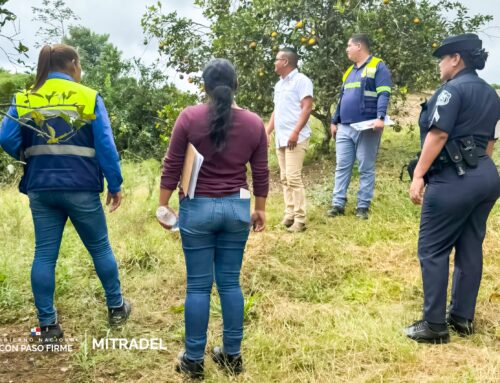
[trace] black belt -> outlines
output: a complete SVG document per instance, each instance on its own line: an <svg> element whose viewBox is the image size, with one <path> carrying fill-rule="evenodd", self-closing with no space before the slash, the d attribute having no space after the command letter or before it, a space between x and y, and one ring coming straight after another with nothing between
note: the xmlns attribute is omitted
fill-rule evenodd
<svg viewBox="0 0 500 383"><path fill-rule="evenodd" d="M457 162L450 159L450 153L444 148L439 155L434 161L426 174L430 175L434 175L440 172L447 167L454 166L457 170L458 175L463 175L466 168L473 168L476 166L470 166L467 162L462 160L457 165ZM477 158L487 156L486 149L480 146L475 146L473 149ZM462 172L461 174L459 168L461 168Z"/></svg>
<svg viewBox="0 0 500 383"><path fill-rule="evenodd" d="M457 167L457 163L451 160L448 153L446 149L443 149L438 156L433 162L427 173L424 177L425 180L429 175L434 175L438 173L449 166L453 166ZM420 155L420 151L414 159L413 159L407 164L402 167L400 174L400 180L403 181L403 173L406 168L411 180L413 179L413 173L418 162ZM467 139L469 139L469 144L475 144L470 148L474 151L476 158L487 156L486 148L477 145L477 142L473 141L473 137L468 135ZM458 165L462 166L462 172L465 168L470 167L464 160ZM461 175L465 174L463 172L459 173L457 168L457 174Z"/></svg>

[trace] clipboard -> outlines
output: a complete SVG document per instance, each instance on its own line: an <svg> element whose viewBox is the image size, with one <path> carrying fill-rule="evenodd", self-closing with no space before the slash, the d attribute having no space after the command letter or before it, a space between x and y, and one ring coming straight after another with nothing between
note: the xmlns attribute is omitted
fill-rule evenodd
<svg viewBox="0 0 500 383"><path fill-rule="evenodd" d="M373 129L372 124L377 120L375 119L371 119L373 120L368 120L350 124L350 126L354 129L358 131L368 130L369 129ZM384 119L384 125L388 126L393 125L394 125L394 121L390 119L390 117L386 115Z"/></svg>
<svg viewBox="0 0 500 383"><path fill-rule="evenodd" d="M198 177L204 158L196 149L193 144L189 143L186 150L184 162L182 171L181 176L181 186L184 193L187 196L191 199L194 198L195 189Z"/></svg>

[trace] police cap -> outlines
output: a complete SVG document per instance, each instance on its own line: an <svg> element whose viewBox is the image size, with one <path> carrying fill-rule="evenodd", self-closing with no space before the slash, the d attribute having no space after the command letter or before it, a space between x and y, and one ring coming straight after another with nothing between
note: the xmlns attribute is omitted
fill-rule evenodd
<svg viewBox="0 0 500 383"><path fill-rule="evenodd" d="M471 51L482 48L482 42L476 34L472 33L467 33L458 35L454 36L451 36L443 40L440 46L433 52L433 56L440 58L445 55L466 51Z"/></svg>

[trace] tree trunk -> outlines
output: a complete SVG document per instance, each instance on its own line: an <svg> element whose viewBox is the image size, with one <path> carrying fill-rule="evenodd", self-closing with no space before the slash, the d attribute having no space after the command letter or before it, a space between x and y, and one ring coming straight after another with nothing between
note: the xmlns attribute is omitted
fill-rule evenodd
<svg viewBox="0 0 500 383"><path fill-rule="evenodd" d="M331 135L330 126L331 120L332 119L327 116L327 118L320 119L324 130L324 135L320 149L320 152L325 154L329 152L329 146L330 140L332 136Z"/></svg>
<svg viewBox="0 0 500 383"><path fill-rule="evenodd" d="M329 145L331 137L330 125L331 121L331 113L329 112L325 115L317 112L313 110L311 114L321 122L323 129L324 134L321 145L319 148L319 152L322 154L325 154L329 152Z"/></svg>

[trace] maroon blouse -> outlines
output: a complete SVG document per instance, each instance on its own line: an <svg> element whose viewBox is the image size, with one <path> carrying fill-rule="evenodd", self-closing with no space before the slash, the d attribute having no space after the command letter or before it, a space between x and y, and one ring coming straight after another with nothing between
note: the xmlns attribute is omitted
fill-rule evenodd
<svg viewBox="0 0 500 383"><path fill-rule="evenodd" d="M208 126L209 109L207 103L185 108L176 121L165 158L161 179L161 188L175 190L179 182L184 161L185 154L188 143L192 143L199 152L205 157L198 178L195 194L211 197L219 197L239 192L241 188L248 188L246 176L246 164L250 163L253 182L253 192L255 196L266 197L269 189L268 151L267 138L263 122L259 116L247 110L237 109L232 109L232 125L228 132L225 149L217 153L209 137Z"/></svg>

